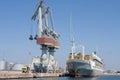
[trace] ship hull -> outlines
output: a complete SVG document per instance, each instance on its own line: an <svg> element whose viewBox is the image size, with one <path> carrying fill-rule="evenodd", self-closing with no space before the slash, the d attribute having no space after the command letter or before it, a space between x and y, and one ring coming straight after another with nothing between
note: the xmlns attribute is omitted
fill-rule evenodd
<svg viewBox="0 0 120 80"><path fill-rule="evenodd" d="M76 59L72 60L69 60L67 63L67 69L69 73L69 76L72 77L91 77L98 76L102 75L102 71L101 70L93 69L91 67L90 63L87 61L80 60Z"/></svg>

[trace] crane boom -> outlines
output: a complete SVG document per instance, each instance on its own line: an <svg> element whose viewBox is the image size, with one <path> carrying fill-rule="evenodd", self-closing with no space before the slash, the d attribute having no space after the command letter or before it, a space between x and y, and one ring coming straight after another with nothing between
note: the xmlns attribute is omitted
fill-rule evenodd
<svg viewBox="0 0 120 80"><path fill-rule="evenodd" d="M38 14L39 9L40 7L43 8L44 6L44 0L40 0L42 1L39 3L38 2L37 8L36 8L34 13L33 14L31 18L33 20L35 20Z"/></svg>
<svg viewBox="0 0 120 80"><path fill-rule="evenodd" d="M34 20L34 22L37 18L38 22L37 20L38 26L38 33L37 37L34 38L37 40L37 44L41 44L39 45L43 44L47 45L45 44L47 43L42 42L44 43L41 42L43 41L42 39L44 36L46 40L48 36L51 40L48 41L50 41L49 44L47 44L48 45L55 47L56 47L55 45L57 45L57 48L59 47L59 42L58 37L59 39L59 34L55 32L54 27L52 14L51 10L49 6L45 6L44 4L44 0L41 0L37 5L37 6L34 13L31 18L31 20ZM50 30L50 25L48 23L52 24L51 25L52 30L51 28ZM48 21L48 17L49 15L49 19Z"/></svg>

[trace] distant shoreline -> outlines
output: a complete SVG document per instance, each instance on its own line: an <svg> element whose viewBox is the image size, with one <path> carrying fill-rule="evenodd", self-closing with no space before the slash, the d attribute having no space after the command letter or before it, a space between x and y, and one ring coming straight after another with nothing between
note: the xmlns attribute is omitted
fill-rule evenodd
<svg viewBox="0 0 120 80"><path fill-rule="evenodd" d="M105 73L102 75L114 76L120 76L120 73Z"/></svg>

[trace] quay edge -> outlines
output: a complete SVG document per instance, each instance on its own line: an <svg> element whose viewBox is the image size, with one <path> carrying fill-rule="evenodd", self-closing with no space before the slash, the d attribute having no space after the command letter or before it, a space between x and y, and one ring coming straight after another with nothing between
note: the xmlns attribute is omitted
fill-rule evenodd
<svg viewBox="0 0 120 80"><path fill-rule="evenodd" d="M49 77L59 77L59 75L63 74L61 73L23 73L19 71L0 71L0 79L15 79L28 78L36 78Z"/></svg>

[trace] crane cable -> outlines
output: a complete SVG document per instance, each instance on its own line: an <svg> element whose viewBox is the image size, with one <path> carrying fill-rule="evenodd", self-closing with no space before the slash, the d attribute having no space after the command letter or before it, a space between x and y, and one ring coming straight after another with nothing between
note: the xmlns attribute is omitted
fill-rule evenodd
<svg viewBox="0 0 120 80"><path fill-rule="evenodd" d="M38 28L37 30L38 27L36 23L36 27L35 32L36 34L34 38L36 40L38 36L37 33L38 35Z"/></svg>
<svg viewBox="0 0 120 80"><path fill-rule="evenodd" d="M31 19L30 31L30 35L29 40L33 40L32 33L33 35L33 26L32 21Z"/></svg>

